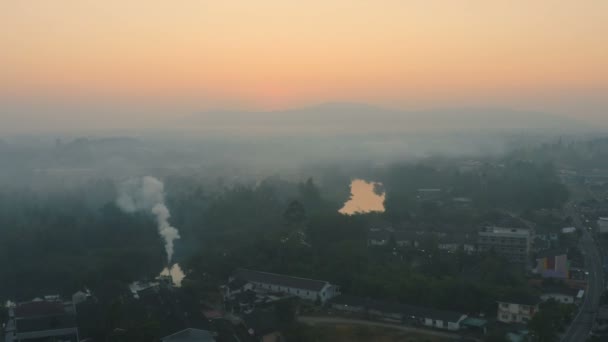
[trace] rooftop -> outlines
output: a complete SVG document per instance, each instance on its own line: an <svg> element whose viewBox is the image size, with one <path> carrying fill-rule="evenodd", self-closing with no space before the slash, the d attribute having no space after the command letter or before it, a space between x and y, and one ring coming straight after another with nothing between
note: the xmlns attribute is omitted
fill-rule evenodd
<svg viewBox="0 0 608 342"><path fill-rule="evenodd" d="M42 317L29 318L17 319L16 322L17 331L20 333L65 329L75 328L77 327L76 318L72 315L63 314L61 315Z"/></svg>
<svg viewBox="0 0 608 342"><path fill-rule="evenodd" d="M580 290L578 289L570 288L566 286L563 286L556 285L552 286L543 286L542 289L543 294L560 294L575 297L577 296Z"/></svg>
<svg viewBox="0 0 608 342"><path fill-rule="evenodd" d="M512 228L492 226L488 226L483 228L480 232L480 234L490 234L518 236L530 236L530 230L523 228Z"/></svg>
<svg viewBox="0 0 608 342"><path fill-rule="evenodd" d="M60 315L65 314L65 309L63 303L56 301L32 301L18 304L15 310L15 315L17 318L42 317L47 316Z"/></svg>
<svg viewBox="0 0 608 342"><path fill-rule="evenodd" d="M388 313L400 313L406 316L421 318L427 318L438 319L451 322L458 322L465 315L461 313L414 306L393 302L382 301L347 295L342 294L332 299L331 303L356 307L363 307Z"/></svg>
<svg viewBox="0 0 608 342"><path fill-rule="evenodd" d="M576 227L566 227L562 228L562 234L567 234L576 232Z"/></svg>
<svg viewBox="0 0 608 342"><path fill-rule="evenodd" d="M228 284L228 288L232 291L234 291L240 289L245 286L248 282L247 280L240 278L235 278L235 279L229 282Z"/></svg>
<svg viewBox="0 0 608 342"><path fill-rule="evenodd" d="M464 321L463 319L462 325L471 327L480 328L484 327L487 325L488 321L484 319L471 317L467 317Z"/></svg>
<svg viewBox="0 0 608 342"><path fill-rule="evenodd" d="M303 278L289 276L267 272L263 272L245 269L237 269L233 275L235 279L239 278L247 281L268 284L313 291L319 291L329 283L326 281Z"/></svg>

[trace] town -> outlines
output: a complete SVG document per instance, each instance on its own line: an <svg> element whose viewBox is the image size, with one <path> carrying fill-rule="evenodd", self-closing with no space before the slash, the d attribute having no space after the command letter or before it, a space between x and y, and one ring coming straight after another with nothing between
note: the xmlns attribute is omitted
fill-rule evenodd
<svg viewBox="0 0 608 342"><path fill-rule="evenodd" d="M189 185L167 195L168 206L185 196L190 199L181 212L174 215L176 223L191 221L195 212L203 210L208 231L200 232L194 222L179 225L182 236L200 240L200 250L177 257L179 263L159 274L151 274L158 257L138 265L140 247L156 245L155 239L141 238L139 244L114 240L116 249L122 244L134 248L124 266L106 256L98 268L110 275L124 274L121 281L110 281L81 272L78 264L61 280L31 278L27 286L10 287L18 282L3 282L4 292L18 294L8 298L2 316L2 330L5 342L40 341L257 341L362 340L392 338L414 341L598 341L608 338L608 294L603 277L608 267L605 255L608 243L608 173L597 168L567 166L566 160L558 159L551 164L523 159L522 155L544 153L544 149L576 149L576 141L566 148L561 140L553 145L516 150L503 158L432 160L357 171L374 177L377 183L354 180L369 190L368 196L384 204L386 211L365 211L359 206L348 214L325 193L344 194L327 184L320 188L312 178L295 184L274 176L252 186L235 186L206 199L206 205L193 207L205 192ZM105 205L104 220L114 225L147 225L148 216L123 213ZM94 263L95 248L93 244L82 257L85 264ZM351 203L360 196L351 182ZM167 182L170 187L192 180L180 179ZM104 231L96 240L109 239L112 232ZM606 140L597 140L592 143L605 148ZM176 244L177 252L189 246ZM14 280L25 277L13 272ZM47 267L63 267L50 262Z"/></svg>

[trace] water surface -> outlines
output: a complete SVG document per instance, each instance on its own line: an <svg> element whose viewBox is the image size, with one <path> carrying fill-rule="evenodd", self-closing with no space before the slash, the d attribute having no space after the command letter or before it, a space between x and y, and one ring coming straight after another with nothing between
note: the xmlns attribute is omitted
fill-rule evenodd
<svg viewBox="0 0 608 342"><path fill-rule="evenodd" d="M351 187L351 198L344 204L343 208L338 211L341 213L351 215L357 213L384 212L384 203L385 195L384 191L378 191L382 186L382 184L378 182L370 182L360 179L355 179L351 181L350 189Z"/></svg>

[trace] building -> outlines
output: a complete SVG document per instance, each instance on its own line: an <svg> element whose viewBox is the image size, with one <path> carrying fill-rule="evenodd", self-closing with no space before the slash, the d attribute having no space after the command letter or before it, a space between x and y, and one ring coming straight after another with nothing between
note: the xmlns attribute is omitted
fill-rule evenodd
<svg viewBox="0 0 608 342"><path fill-rule="evenodd" d="M401 247L418 247L421 236L415 232L400 230L395 231L391 229L371 229L368 233L368 245L373 246L384 246L389 244L389 242L394 241L395 245Z"/></svg>
<svg viewBox="0 0 608 342"><path fill-rule="evenodd" d="M470 208L473 202L471 201L473 200L467 197L454 197L456 198L452 198L452 204L457 207L464 208Z"/></svg>
<svg viewBox="0 0 608 342"><path fill-rule="evenodd" d="M540 251L536 258L536 263L537 265L535 270L537 274L544 278L549 278L568 279L569 277L570 263L568 259L566 251L552 250Z"/></svg>
<svg viewBox="0 0 608 342"><path fill-rule="evenodd" d="M485 252L493 251L497 254L504 257L512 262L521 263L528 263L532 237L530 230L521 228L508 228L488 226L478 232L478 251Z"/></svg>
<svg viewBox="0 0 608 342"><path fill-rule="evenodd" d="M277 292L295 296L305 300L318 301L323 304L328 300L340 294L339 287L326 281L303 278L289 276L267 272L263 272L245 269L239 269L230 277L228 287L233 281L238 281L244 284L250 284L251 290L255 292L261 291L264 292Z"/></svg>
<svg viewBox="0 0 608 342"><path fill-rule="evenodd" d="M584 290L575 289L563 286L547 286L542 288L542 293L540 297L542 301L554 300L560 303L567 304L574 304L578 303L583 298Z"/></svg>
<svg viewBox="0 0 608 342"><path fill-rule="evenodd" d="M439 200L442 196L442 190L438 188L421 188L423 189L418 189L417 192L416 198L421 201L434 201Z"/></svg>
<svg viewBox="0 0 608 342"><path fill-rule="evenodd" d="M608 233L608 217L599 217L597 221L598 231L599 233L603 234Z"/></svg>
<svg viewBox="0 0 608 342"><path fill-rule="evenodd" d="M216 340L211 332L204 330L189 328L165 337L161 339L161 342L215 342Z"/></svg>
<svg viewBox="0 0 608 342"><path fill-rule="evenodd" d="M475 244L474 237L472 238L467 234L447 234L442 237L439 237L437 243L437 249L453 253L461 250L468 254L472 254L475 250Z"/></svg>
<svg viewBox="0 0 608 342"><path fill-rule="evenodd" d="M498 302L497 320L504 323L528 323L539 310L538 305L540 301L538 297L524 295L517 298L504 299Z"/></svg>
<svg viewBox="0 0 608 342"><path fill-rule="evenodd" d="M413 306L392 302L388 302L347 295L341 295L332 299L330 302L331 307L335 310L361 315L395 323L402 323L417 326L423 326L452 331L459 331L462 327L462 322L468 317L460 313Z"/></svg>
<svg viewBox="0 0 608 342"><path fill-rule="evenodd" d="M562 234L572 234L576 233L577 230L576 227L563 227L561 231Z"/></svg>
<svg viewBox="0 0 608 342"><path fill-rule="evenodd" d="M79 342L79 334L77 326L75 310L73 304L69 302L63 303L58 296L48 296L43 299L38 298L28 302L20 303L9 309L9 320L5 328L5 342L45 342L49 341L74 342Z"/></svg>

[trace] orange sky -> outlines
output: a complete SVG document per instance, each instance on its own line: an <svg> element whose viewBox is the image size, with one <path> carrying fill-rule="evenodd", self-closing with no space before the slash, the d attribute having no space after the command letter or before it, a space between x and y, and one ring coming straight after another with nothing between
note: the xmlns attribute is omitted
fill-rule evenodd
<svg viewBox="0 0 608 342"><path fill-rule="evenodd" d="M231 106L258 109L287 107L327 101L355 101L396 106L469 105L495 103L553 109L563 105L569 95L573 104L590 97L604 106L603 94L608 90L608 0L463 0L445 1L423 0L175 0L10 0L0 2L0 98L51 98L69 102L78 99L113 101L192 104L201 107Z"/></svg>

